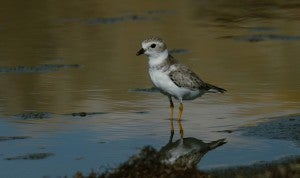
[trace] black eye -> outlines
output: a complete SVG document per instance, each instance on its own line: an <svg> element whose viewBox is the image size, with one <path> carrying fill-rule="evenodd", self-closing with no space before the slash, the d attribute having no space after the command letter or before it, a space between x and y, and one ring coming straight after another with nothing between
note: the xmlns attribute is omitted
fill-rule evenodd
<svg viewBox="0 0 300 178"><path fill-rule="evenodd" d="M154 44L150 44L152 45L149 47L154 48L156 47L156 44L152 43Z"/></svg>

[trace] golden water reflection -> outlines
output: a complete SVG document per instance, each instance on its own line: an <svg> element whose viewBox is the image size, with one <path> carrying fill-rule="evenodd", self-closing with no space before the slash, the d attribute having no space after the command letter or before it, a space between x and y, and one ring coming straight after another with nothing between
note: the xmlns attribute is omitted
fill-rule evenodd
<svg viewBox="0 0 300 178"><path fill-rule="evenodd" d="M273 113L282 114L291 114L299 111L300 92L299 71L299 35L300 28L299 5L298 1L278 1L274 2L264 1L251 1L247 2L229 1L178 1L172 3L159 1L151 2L141 2L134 0L125 4L112 1L91 1L87 2L75 1L71 3L59 1L4 2L0 12L1 19L0 30L1 43L0 54L0 67L15 66L37 66L43 64L79 64L80 68L37 73L0 73L0 110L3 115L12 115L25 112L38 111L60 114L76 112L110 112L153 111L152 113L166 113L168 106L166 99L161 94L141 94L128 91L135 88L146 88L152 86L147 73L147 59L135 58L135 51L140 48L140 41L151 35L158 35L165 39L169 49L185 49L189 52L173 54L179 60L188 65L206 81L226 88L229 92L223 96L208 95L189 104L184 115L190 118L198 114L214 118L222 117L229 118L255 116L256 118ZM267 35L268 38L256 39L258 35Z"/></svg>

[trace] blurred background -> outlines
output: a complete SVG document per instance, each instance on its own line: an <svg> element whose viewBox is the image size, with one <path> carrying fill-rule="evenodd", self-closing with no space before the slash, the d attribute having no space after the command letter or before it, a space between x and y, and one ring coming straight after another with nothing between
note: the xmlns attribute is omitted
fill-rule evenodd
<svg viewBox="0 0 300 178"><path fill-rule="evenodd" d="M56 176L71 175L78 170L87 171L105 166L112 167L125 160L142 146L150 144L158 149L169 139L169 105L167 97L161 94L145 90L152 87L147 68L147 57L134 55L140 49L142 40L151 36L158 36L164 39L172 55L183 63L191 67L203 80L229 90L226 94L208 94L195 100L184 102L183 127L187 136L209 141L224 138L229 142L201 163L202 168L246 164L262 160L273 160L283 156L299 154L299 139L296 143L284 140L266 141L254 138L245 138L240 134L233 131L262 122L269 118L299 114L300 98L299 62L300 50L300 1L268 0L232 0L142 1L135 0L123 1L112 0L66 1L51 0L41 1L6 1L1 3L0 14L0 136L27 136L31 139L0 142L0 175L6 177L17 176L22 173L26 177ZM31 152L50 152L55 155L43 160L9 161L5 159ZM81 117L76 114L85 112L86 117ZM16 170L11 174L10 167ZM175 101L175 109L179 105ZM179 131L176 125L175 132Z"/></svg>

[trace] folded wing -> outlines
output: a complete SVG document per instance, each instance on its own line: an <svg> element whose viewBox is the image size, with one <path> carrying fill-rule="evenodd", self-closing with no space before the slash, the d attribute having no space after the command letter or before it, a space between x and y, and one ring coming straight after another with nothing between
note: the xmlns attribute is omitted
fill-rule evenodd
<svg viewBox="0 0 300 178"><path fill-rule="evenodd" d="M182 64L175 64L174 66L175 70L171 71L169 74L169 76L174 83L179 87L188 88L194 90L203 90L209 92L220 92L222 93L226 91L225 89L206 83L200 79L197 75L186 66L182 65ZM178 65L179 65L181 66L179 67Z"/></svg>

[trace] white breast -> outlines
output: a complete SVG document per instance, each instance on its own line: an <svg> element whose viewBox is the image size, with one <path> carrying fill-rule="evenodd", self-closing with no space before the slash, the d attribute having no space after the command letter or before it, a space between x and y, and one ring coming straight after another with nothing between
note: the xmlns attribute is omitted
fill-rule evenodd
<svg viewBox="0 0 300 178"><path fill-rule="evenodd" d="M179 87L169 78L168 73L169 72L164 72L164 71L151 68L149 68L149 74L152 81L155 86L164 92L180 100L183 99L190 100L188 99L193 99L199 96L200 92L200 91L197 90L195 91L190 90L186 88Z"/></svg>

